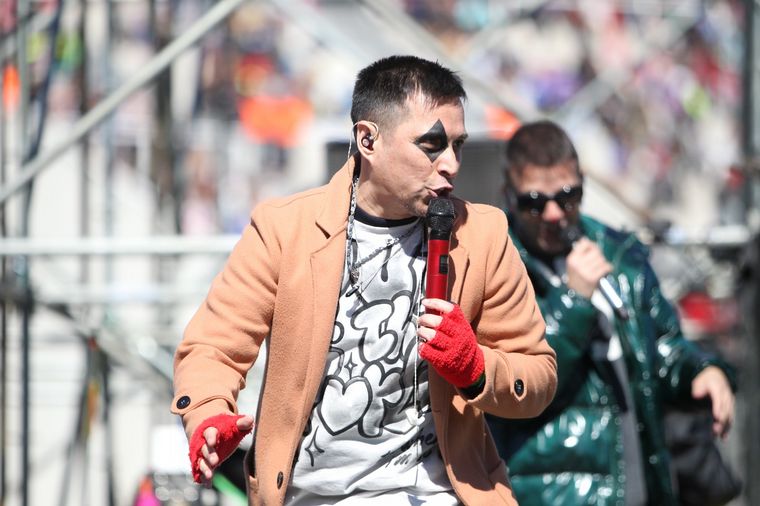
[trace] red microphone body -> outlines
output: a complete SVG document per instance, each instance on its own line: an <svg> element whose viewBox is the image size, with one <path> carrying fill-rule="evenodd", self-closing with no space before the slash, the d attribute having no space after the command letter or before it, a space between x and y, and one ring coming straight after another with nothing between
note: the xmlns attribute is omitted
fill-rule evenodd
<svg viewBox="0 0 760 506"><path fill-rule="evenodd" d="M427 260L425 294L426 298L436 298L448 301L448 283L450 239L455 217L454 204L447 198L433 198L429 204L426 219L428 229Z"/></svg>
<svg viewBox="0 0 760 506"><path fill-rule="evenodd" d="M447 300L448 296L448 268L449 240L437 239L429 239L428 244L426 284L426 289L425 293L427 298L435 298Z"/></svg>

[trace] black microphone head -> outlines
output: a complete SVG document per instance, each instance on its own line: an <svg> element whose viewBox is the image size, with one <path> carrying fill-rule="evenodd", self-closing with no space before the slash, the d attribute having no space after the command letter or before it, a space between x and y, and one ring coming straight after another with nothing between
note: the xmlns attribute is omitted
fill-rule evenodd
<svg viewBox="0 0 760 506"><path fill-rule="evenodd" d="M448 239L451 233L456 215L453 203L447 198L438 197L430 200L428 207L426 218L427 225L430 230L431 238L438 239Z"/></svg>
<svg viewBox="0 0 760 506"><path fill-rule="evenodd" d="M565 243L567 247L572 247L575 242L581 238L583 234L580 228L577 224L570 224L559 231L561 240Z"/></svg>

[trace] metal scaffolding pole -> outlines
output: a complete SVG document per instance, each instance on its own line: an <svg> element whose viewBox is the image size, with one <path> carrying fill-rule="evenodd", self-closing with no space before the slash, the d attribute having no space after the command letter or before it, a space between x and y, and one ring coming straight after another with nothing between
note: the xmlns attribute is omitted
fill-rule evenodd
<svg viewBox="0 0 760 506"><path fill-rule="evenodd" d="M443 47L440 41L401 8L397 5L387 2L377 2L364 0L359 4L385 23L386 28L413 42L416 47L423 47L433 52L438 60L447 66L458 69L466 86L482 97L487 102L501 105L511 111L518 117L522 119L532 119L540 116L540 112L531 106L511 91L498 90L492 83L485 81L475 72L468 69L463 59L452 54ZM279 0L280 5L285 2Z"/></svg>
<svg viewBox="0 0 760 506"><path fill-rule="evenodd" d="M744 32L745 38L744 72L743 95L744 106L742 110L743 130L743 147L747 160L754 162L760 154L760 100L760 62L756 61L760 54L760 6L758 0L745 0L745 16L746 24Z"/></svg>
<svg viewBox="0 0 760 506"><path fill-rule="evenodd" d="M4 299L0 297L0 504L5 504L5 500L7 485L7 472L6 445L8 401L7 396L7 369L8 306ZM6 177L7 147L7 128L6 124L7 116L4 100L0 100L0 187L4 184ZM0 237L7 236L5 205L0 203ZM0 263L0 281L4 281L8 271L7 267L8 263L7 258L1 258ZM0 55L0 72L5 72L6 58ZM4 96L3 79L0 79L0 96Z"/></svg>
<svg viewBox="0 0 760 506"><path fill-rule="evenodd" d="M37 151L45 118L45 104L48 79L45 83L44 92L38 93L39 111L36 126L37 136L30 130L29 83L26 40L29 34L30 23L22 23L17 26L15 49L20 80L21 98L18 113L19 120L17 144L20 168L8 185L4 180L0 189L0 206L5 207L10 196L21 190L25 191L24 199L21 204L20 227L18 234L21 239L27 237L31 196L31 186L36 176L72 146L86 141L87 135L133 94L159 76L175 59L239 7L246 0L220 0L184 33L169 44L131 78L90 111L83 115L71 128L69 135L51 149L38 155ZM21 384L21 463L19 467L21 506L30 505L30 453L31 449L30 426L30 336L32 293L29 285L28 256L21 254L13 258L20 298L16 300L21 312L21 350L20 354ZM30 7L28 0L17 0L17 11L19 19L29 19ZM82 233L87 234L87 223L82 221ZM10 44L4 44L3 49L10 49ZM86 172L82 184L87 185ZM58 4L58 16L62 4ZM50 63L52 69L53 62L52 53ZM82 198L87 199L86 190ZM113 490L108 492L113 498ZM55 44L54 36L50 43ZM83 204L86 211L86 199Z"/></svg>
<svg viewBox="0 0 760 506"><path fill-rule="evenodd" d="M30 498L29 476L30 458L30 383L30 325L31 311L27 297L22 297L21 310L21 428L21 461L20 465L21 481L21 506L28 506ZM27 61L27 27L23 22L29 15L31 11L28 0L17 0L17 18L20 22L16 30L17 42L17 49L16 58L19 76L20 97L18 115L18 138L17 142L19 166L25 163L29 144L27 137L29 133L28 125L29 95L29 77ZM15 269L22 285L22 292L28 287L28 273L25 257L18 257L16 261ZM21 234L24 234L28 221L24 217L26 205L31 197L26 182L18 187L27 189L21 214L22 226Z"/></svg>
<svg viewBox="0 0 760 506"><path fill-rule="evenodd" d="M30 181L44 169L103 121L134 93L152 81L186 50L199 40L215 26L225 19L247 0L222 0L217 3L202 17L192 25L149 62L135 73L133 77L118 88L73 125L68 136L49 150L44 152L23 166L18 176L0 189L0 203L4 202Z"/></svg>
<svg viewBox="0 0 760 506"><path fill-rule="evenodd" d="M659 40L648 40L644 45L638 57L629 61L625 67L619 68L612 67L602 71L592 80L575 93L575 95L549 116L564 125L570 125L591 114L604 102L621 88L623 84L629 82L636 68L649 59L654 52L659 52L674 45L677 41L681 40L687 31L699 22L699 17L696 13L693 17L677 17L671 24L671 32L660 35Z"/></svg>
<svg viewBox="0 0 760 506"><path fill-rule="evenodd" d="M18 27L25 26L27 33L35 33L47 29L54 20L55 15L48 12L34 14L32 17L22 18L18 15ZM13 57L19 48L17 39L13 37L9 36L4 38L0 44L0 60L4 61Z"/></svg>
<svg viewBox="0 0 760 506"><path fill-rule="evenodd" d="M744 496L748 504L760 504L760 485L751 476L757 476L760 471L760 440L756 436L760 428L760 391L756 388L760 381L760 288L760 236L756 234L747 251L746 268L750 275L746 276L742 288L742 306L746 315L744 357L740 387L744 391L745 405L743 411L737 418L742 427L741 433L748 435L742 447L745 476L745 485ZM760 0L745 0L745 30L744 79L742 119L744 129L743 144L745 159L754 189L754 194L747 204L756 210L760 204L757 193L760 182L760 97L760 63L756 60L760 57Z"/></svg>
<svg viewBox="0 0 760 506"><path fill-rule="evenodd" d="M148 255L215 254L228 254L239 238L239 235L229 234L214 236L153 236L141 238L107 237L94 237L65 239L45 238L7 238L0 242L0 256L65 256L88 255L109 256Z"/></svg>

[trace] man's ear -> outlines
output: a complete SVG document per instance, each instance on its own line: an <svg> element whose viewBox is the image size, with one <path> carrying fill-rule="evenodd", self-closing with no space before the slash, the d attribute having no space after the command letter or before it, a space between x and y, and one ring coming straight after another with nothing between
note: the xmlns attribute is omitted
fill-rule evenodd
<svg viewBox="0 0 760 506"><path fill-rule="evenodd" d="M355 130L355 138L358 149L363 156L368 157L374 152L374 144L378 137L379 131L377 126L375 123L367 121L360 121L356 123Z"/></svg>

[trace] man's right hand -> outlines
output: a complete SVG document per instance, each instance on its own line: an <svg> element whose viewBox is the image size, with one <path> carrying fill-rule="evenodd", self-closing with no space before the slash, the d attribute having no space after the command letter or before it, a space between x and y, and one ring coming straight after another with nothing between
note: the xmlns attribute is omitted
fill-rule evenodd
<svg viewBox="0 0 760 506"><path fill-rule="evenodd" d="M701 399L709 397L711 402L713 419L713 434L717 437L726 438L734 419L735 413L735 398L728 379L723 371L719 368L715 366L708 366L697 375L692 382L692 396L696 399Z"/></svg>
<svg viewBox="0 0 760 506"><path fill-rule="evenodd" d="M601 278L612 272L612 266L606 259L598 245L586 237L583 237L575 242L571 251L566 258L567 280L567 286L583 297L590 298L596 289Z"/></svg>
<svg viewBox="0 0 760 506"><path fill-rule="evenodd" d="M246 415L239 416L223 414L212 417L204 421L195 431L191 439L189 456L194 479L197 483L210 484L216 468L233 453L242 439L253 429L253 417Z"/></svg>

